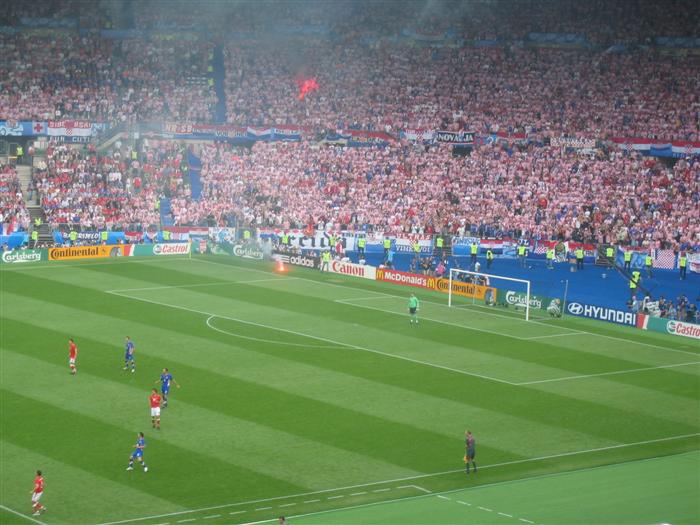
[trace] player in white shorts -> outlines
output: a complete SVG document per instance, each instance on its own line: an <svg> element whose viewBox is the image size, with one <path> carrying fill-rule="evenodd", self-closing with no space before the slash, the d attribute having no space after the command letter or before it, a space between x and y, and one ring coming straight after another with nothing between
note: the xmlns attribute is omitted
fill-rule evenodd
<svg viewBox="0 0 700 525"><path fill-rule="evenodd" d="M151 410L152 425L154 429L160 429L160 420L161 402L162 398L157 389L153 387L152 393L149 398Z"/></svg>

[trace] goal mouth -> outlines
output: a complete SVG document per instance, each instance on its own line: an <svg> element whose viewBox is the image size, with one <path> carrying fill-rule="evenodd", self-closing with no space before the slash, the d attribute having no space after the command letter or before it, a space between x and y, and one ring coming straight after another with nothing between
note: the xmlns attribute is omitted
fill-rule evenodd
<svg viewBox="0 0 700 525"><path fill-rule="evenodd" d="M529 280L452 268L449 273L449 280L445 290L448 294L448 306L458 308L490 309L502 315L526 320L559 319L563 314L568 282L552 283L538 283L537 292L533 294L533 282Z"/></svg>

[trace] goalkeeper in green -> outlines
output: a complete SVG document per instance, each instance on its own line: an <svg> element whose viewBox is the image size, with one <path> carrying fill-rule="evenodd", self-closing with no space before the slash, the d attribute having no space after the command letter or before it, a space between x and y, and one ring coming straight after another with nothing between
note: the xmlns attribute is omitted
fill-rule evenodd
<svg viewBox="0 0 700 525"><path fill-rule="evenodd" d="M408 303L408 308L410 316L410 322L411 324L415 323L418 324L417 312L419 309L419 302L415 294L411 294Z"/></svg>

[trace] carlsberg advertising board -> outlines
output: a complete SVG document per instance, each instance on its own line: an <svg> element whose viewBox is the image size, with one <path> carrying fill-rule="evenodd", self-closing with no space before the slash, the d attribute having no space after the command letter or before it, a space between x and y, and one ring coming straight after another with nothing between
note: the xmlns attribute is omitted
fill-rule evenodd
<svg viewBox="0 0 700 525"><path fill-rule="evenodd" d="M23 250L17 250L2 252L0 259L3 263L11 264L20 263L26 263L42 261L47 259L47 251L44 249L27 249Z"/></svg>
<svg viewBox="0 0 700 525"><path fill-rule="evenodd" d="M527 294L525 293L508 290L503 296L503 303L509 306L524 308L526 304ZM529 304L530 308L542 309L546 309L551 301L551 298L542 296L532 295L530 297Z"/></svg>

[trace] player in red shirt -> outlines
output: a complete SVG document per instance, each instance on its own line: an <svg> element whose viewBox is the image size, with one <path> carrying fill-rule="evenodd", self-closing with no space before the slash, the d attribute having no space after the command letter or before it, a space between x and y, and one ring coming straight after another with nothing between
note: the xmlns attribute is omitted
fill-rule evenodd
<svg viewBox="0 0 700 525"><path fill-rule="evenodd" d="M76 374L76 362L78 351L77 347L73 339L71 337L69 340L69 363L71 374L74 375Z"/></svg>
<svg viewBox="0 0 700 525"><path fill-rule="evenodd" d="M44 479L41 470L36 470L36 476L34 480L34 487L31 492L32 498L32 507L34 516L38 516L46 510L44 506L40 502L43 493L44 485Z"/></svg>
<svg viewBox="0 0 700 525"><path fill-rule="evenodd" d="M153 429L160 429L160 420L161 400L162 400L161 396L156 388L153 388L149 399L150 401L152 423Z"/></svg>

